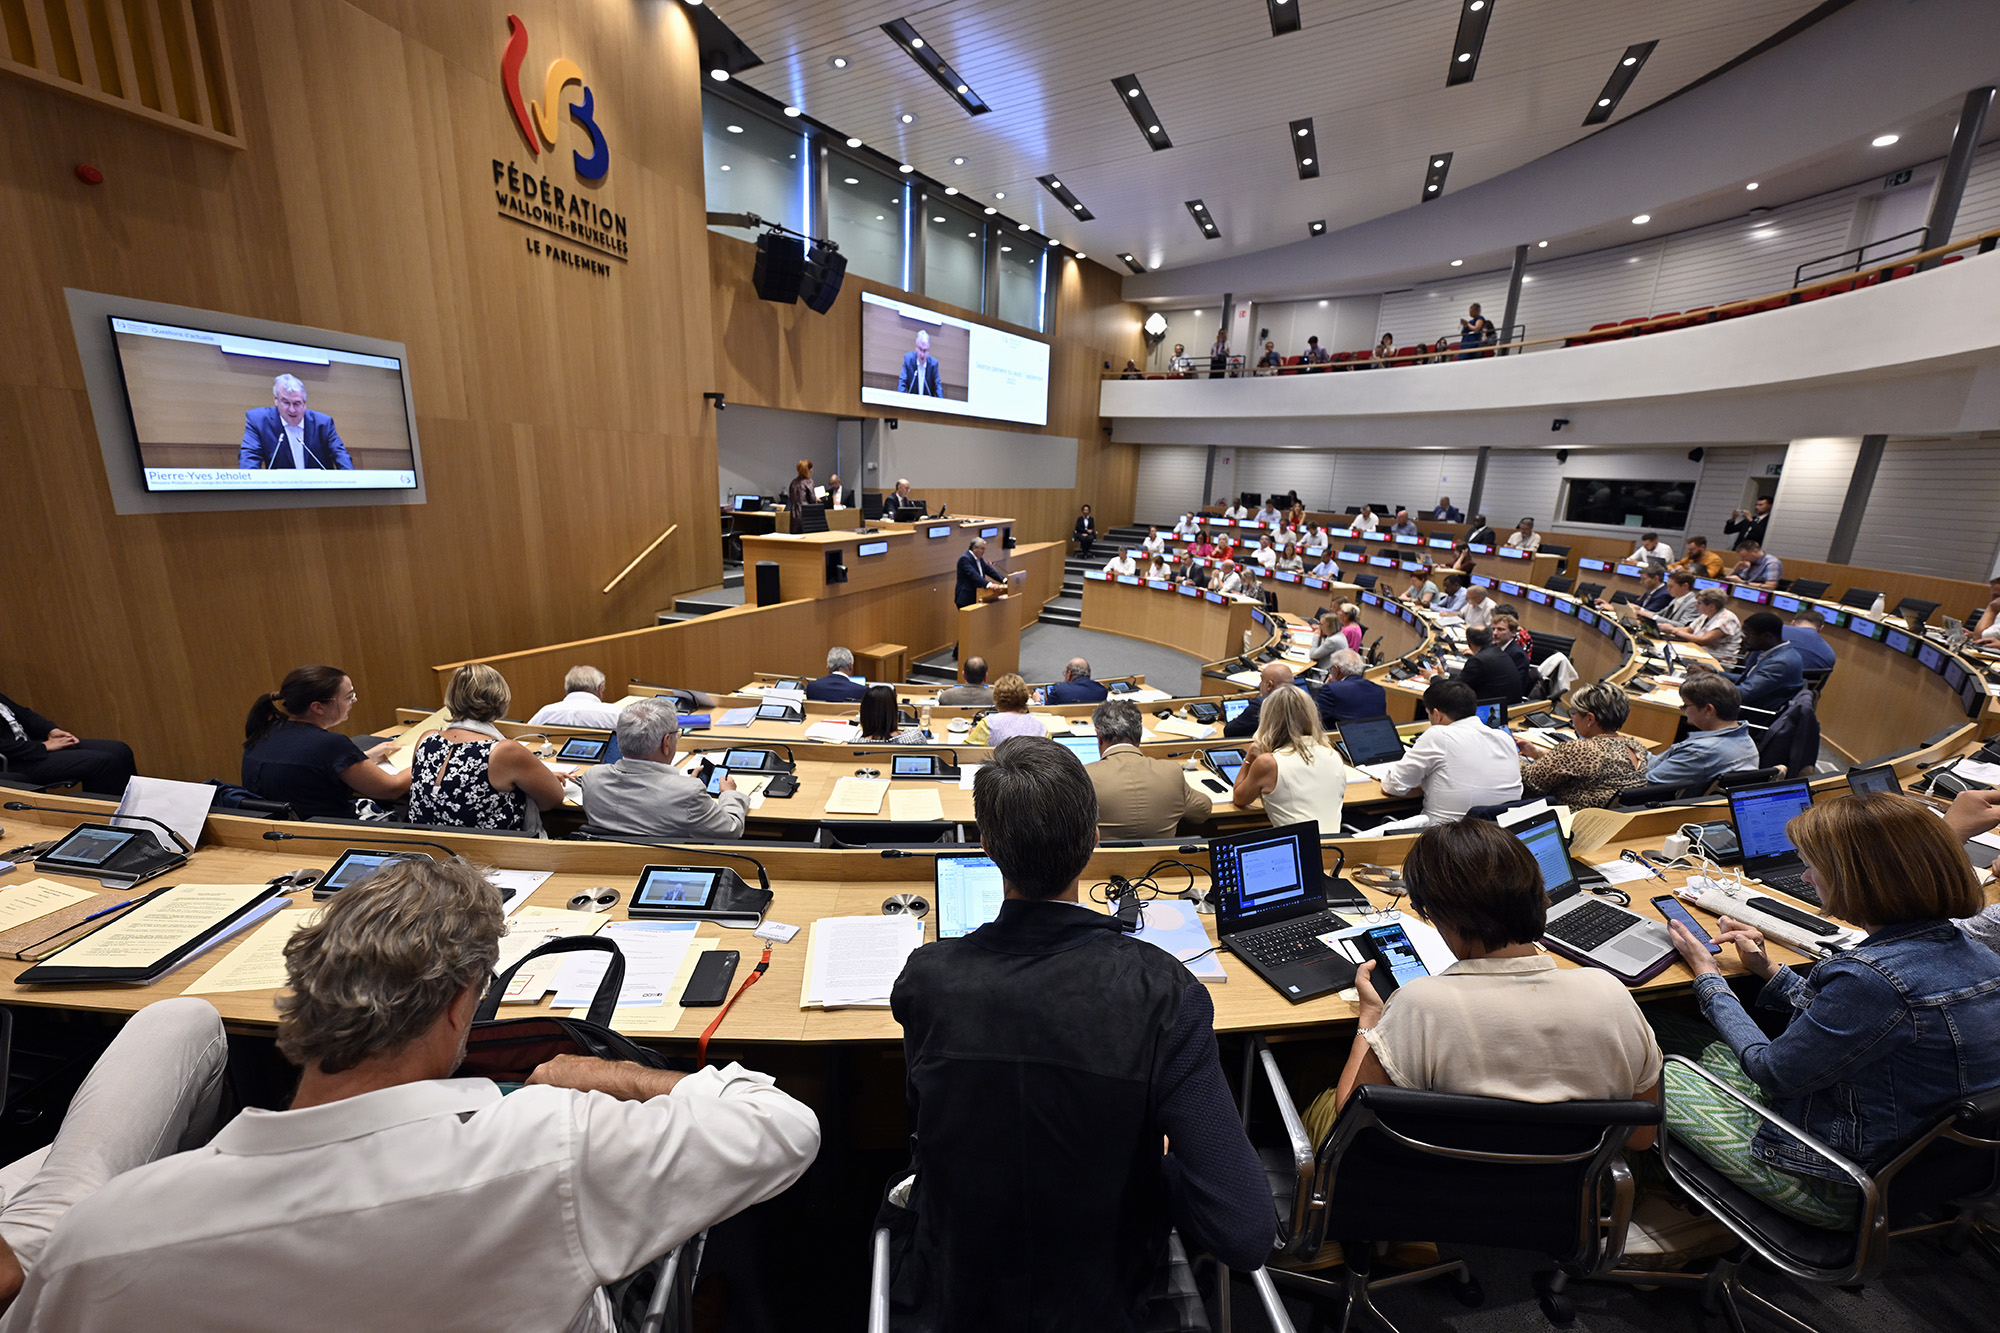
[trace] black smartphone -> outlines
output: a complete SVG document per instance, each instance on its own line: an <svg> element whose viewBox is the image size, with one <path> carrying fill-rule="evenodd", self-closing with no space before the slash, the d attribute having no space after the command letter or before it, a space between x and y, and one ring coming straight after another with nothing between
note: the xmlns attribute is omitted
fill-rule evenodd
<svg viewBox="0 0 2000 1333"><path fill-rule="evenodd" d="M1650 901L1657 910L1670 921L1677 921L1699 942L1705 945L1711 954L1720 954L1721 946L1711 938L1706 930L1673 894L1653 896Z"/></svg>
<svg viewBox="0 0 2000 1333"><path fill-rule="evenodd" d="M740 960L740 952L733 950L711 950L701 955L680 998L680 1004L685 1007L712 1007L721 1005L727 999L728 989Z"/></svg>
<svg viewBox="0 0 2000 1333"><path fill-rule="evenodd" d="M1379 997L1385 999L1407 981L1430 974L1402 926L1394 924L1369 928L1355 937L1356 945L1366 961L1375 961L1378 965L1370 975L1370 982Z"/></svg>

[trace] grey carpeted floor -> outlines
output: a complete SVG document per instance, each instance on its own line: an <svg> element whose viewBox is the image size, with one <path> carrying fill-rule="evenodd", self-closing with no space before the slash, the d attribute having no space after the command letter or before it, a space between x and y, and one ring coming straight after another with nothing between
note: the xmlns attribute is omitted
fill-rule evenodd
<svg viewBox="0 0 2000 1333"><path fill-rule="evenodd" d="M1199 695L1201 658L1147 642L1107 633L1066 626L1036 623L1023 630L1021 649L1021 674L1031 682L1061 680L1064 666L1072 657L1081 656L1089 662L1096 678L1144 672L1148 685L1179 697Z"/></svg>
<svg viewBox="0 0 2000 1333"><path fill-rule="evenodd" d="M1955 1257L1930 1237L1896 1244L1884 1275L1860 1290L1852 1291L1793 1281L1760 1264L1751 1269L1746 1285L1823 1333L1951 1333L2000 1327L2000 1268L1975 1246ZM1486 1292L1483 1306L1468 1309L1457 1302L1444 1279L1380 1292L1376 1303L1402 1333L1555 1333L1530 1285L1534 1272L1551 1266L1519 1253L1443 1245L1445 1257L1466 1259ZM1721 1316L1703 1316L1696 1292L1684 1290L1641 1291L1620 1285L1580 1283L1569 1288L1576 1310L1575 1333L1727 1333ZM1246 1280L1238 1277L1233 1286L1233 1333L1266 1333L1271 1327ZM1286 1306L1297 1333L1306 1333L1311 1323L1311 1303L1294 1292L1285 1291ZM1751 1333L1781 1327L1761 1314L1748 1309L1744 1320ZM1337 1304L1327 1326L1338 1327Z"/></svg>

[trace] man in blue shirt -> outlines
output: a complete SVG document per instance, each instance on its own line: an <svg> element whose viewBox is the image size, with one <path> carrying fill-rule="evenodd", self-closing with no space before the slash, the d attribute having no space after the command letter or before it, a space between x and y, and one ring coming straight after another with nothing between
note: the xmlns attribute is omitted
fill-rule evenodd
<svg viewBox="0 0 2000 1333"><path fill-rule="evenodd" d="M1737 684L1742 705L1765 710L1779 710L1804 686L1802 661L1797 649L1784 640L1784 622L1774 613L1763 611L1751 615L1744 623L1741 642L1744 653L1740 670L1722 673Z"/></svg>
<svg viewBox="0 0 2000 1333"><path fill-rule="evenodd" d="M1330 727L1341 721L1385 716L1387 712L1385 688L1378 683L1365 678L1365 663L1360 654L1344 648L1329 658L1327 680L1314 695L1324 727Z"/></svg>
<svg viewBox="0 0 2000 1333"><path fill-rule="evenodd" d="M1432 602L1430 609L1435 613L1456 615L1462 613L1467 599L1463 576L1452 574L1444 577L1441 594Z"/></svg>
<svg viewBox="0 0 2000 1333"><path fill-rule="evenodd" d="M1417 536L1420 532L1406 509L1398 509L1395 516L1395 520L1390 529L1392 535Z"/></svg>
<svg viewBox="0 0 2000 1333"><path fill-rule="evenodd" d="M1728 581L1765 589L1774 589L1783 576L1782 562L1776 557L1765 553L1757 541L1748 540L1738 545L1738 554L1743 558L1726 577Z"/></svg>
<svg viewBox="0 0 2000 1333"><path fill-rule="evenodd" d="M854 666L853 652L844 647L836 647L829 650L827 657L828 675L809 682L805 689L806 700L818 702L859 702L866 694L866 684L848 674Z"/></svg>
<svg viewBox="0 0 2000 1333"><path fill-rule="evenodd" d="M1091 678L1089 664L1086 659L1076 658L1066 663L1063 681L1048 686L1045 701L1048 705L1103 702L1110 695L1107 687Z"/></svg>
<svg viewBox="0 0 2000 1333"><path fill-rule="evenodd" d="M1829 670L1836 664L1834 651L1820 632L1826 623L1824 617L1816 611L1801 609L1783 629L1783 638L1798 651L1803 668L1808 671Z"/></svg>
<svg viewBox="0 0 2000 1333"><path fill-rule="evenodd" d="M1735 683L1715 672L1693 673L1681 687L1682 714L1692 729L1689 736L1653 758L1647 772L1647 782L1676 784L1703 789L1721 774L1760 767L1756 743L1740 719L1740 695Z"/></svg>

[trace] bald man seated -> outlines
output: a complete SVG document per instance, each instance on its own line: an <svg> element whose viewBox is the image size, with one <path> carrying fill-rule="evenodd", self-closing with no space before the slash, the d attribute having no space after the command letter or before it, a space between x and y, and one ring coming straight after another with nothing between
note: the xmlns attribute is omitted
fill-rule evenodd
<svg viewBox="0 0 2000 1333"><path fill-rule="evenodd" d="M1091 678L1091 669L1087 659L1072 658L1065 666L1064 679L1048 687L1045 702L1050 705L1088 703L1101 703L1110 696L1107 687Z"/></svg>
<svg viewBox="0 0 2000 1333"><path fill-rule="evenodd" d="M1224 737L1239 738L1254 736L1259 728L1262 700L1278 687L1294 684L1294 673L1289 666L1281 662L1265 664L1261 671L1258 696L1233 719L1225 723Z"/></svg>

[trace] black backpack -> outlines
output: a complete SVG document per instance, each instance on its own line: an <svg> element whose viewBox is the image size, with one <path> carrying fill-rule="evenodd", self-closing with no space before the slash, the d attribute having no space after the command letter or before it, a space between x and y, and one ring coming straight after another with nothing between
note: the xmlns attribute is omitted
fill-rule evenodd
<svg viewBox="0 0 2000 1333"><path fill-rule="evenodd" d="M619 1034L610 1028L625 973L625 961L616 941L594 935L557 938L538 947L493 980L475 1014L464 1059L454 1077L490 1079L498 1083L523 1083L539 1066L555 1056L567 1054L630 1061L656 1070L675 1067L660 1053ZM521 964L548 954L590 949L607 951L612 955L584 1019L543 1014L511 1019L496 1019L500 1000Z"/></svg>

